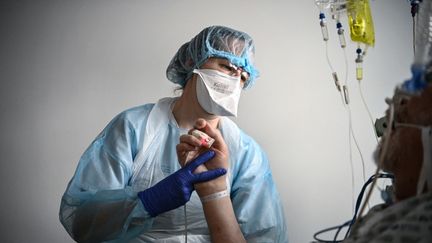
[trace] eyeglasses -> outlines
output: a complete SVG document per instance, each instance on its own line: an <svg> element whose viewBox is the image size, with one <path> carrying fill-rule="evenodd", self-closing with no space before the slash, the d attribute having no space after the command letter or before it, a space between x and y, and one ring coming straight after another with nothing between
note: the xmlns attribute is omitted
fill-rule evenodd
<svg viewBox="0 0 432 243"><path fill-rule="evenodd" d="M229 67L231 68L231 72L230 74L231 76L235 76L239 73L242 80L246 81L249 77L249 75L245 70L244 72L243 68L237 66L231 63L229 63Z"/></svg>
<svg viewBox="0 0 432 243"><path fill-rule="evenodd" d="M246 82L249 78L249 73L244 70L243 68L231 63L229 60L222 58L210 57L204 64L201 68L209 68L222 71L231 76L240 77L240 79L244 82Z"/></svg>

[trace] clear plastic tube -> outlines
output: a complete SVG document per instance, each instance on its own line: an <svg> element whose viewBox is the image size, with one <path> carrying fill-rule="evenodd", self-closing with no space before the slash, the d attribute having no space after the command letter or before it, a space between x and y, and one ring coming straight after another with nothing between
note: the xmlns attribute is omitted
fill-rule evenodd
<svg viewBox="0 0 432 243"><path fill-rule="evenodd" d="M360 81L363 79L363 67L361 57L357 59L356 60L356 78L359 82Z"/></svg>
<svg viewBox="0 0 432 243"><path fill-rule="evenodd" d="M340 28L339 27L337 32L339 37L339 41L342 48L345 48L346 46L346 42L344 34L344 29Z"/></svg>
<svg viewBox="0 0 432 243"><path fill-rule="evenodd" d="M350 102L348 89L347 85L343 85L343 91L345 102L348 106Z"/></svg>
<svg viewBox="0 0 432 243"><path fill-rule="evenodd" d="M347 9L347 1L345 0L333 0L330 7L330 11L332 15L332 19L338 19L338 15L339 16L344 13L346 13Z"/></svg>
<svg viewBox="0 0 432 243"><path fill-rule="evenodd" d="M323 38L324 41L328 41L329 40L329 36L327 26L325 19L321 19L320 22L321 30Z"/></svg>
<svg viewBox="0 0 432 243"><path fill-rule="evenodd" d="M357 55L357 58L355 59L356 65L356 78L359 82L360 81L363 79L363 52L361 48L360 47L360 42L356 51Z"/></svg>
<svg viewBox="0 0 432 243"><path fill-rule="evenodd" d="M188 227L187 229L188 224L187 219L187 214L186 203L184 206L184 211L185 227L184 231L185 239L185 243L188 243L188 237L187 239L188 231Z"/></svg>
<svg viewBox="0 0 432 243"><path fill-rule="evenodd" d="M415 41L414 46L415 44L415 49L414 66L425 66L429 60L430 62L432 58L431 43L432 45L432 1L424 1L419 4L419 7L415 27Z"/></svg>
<svg viewBox="0 0 432 243"><path fill-rule="evenodd" d="M339 20L338 18L337 20L337 25L336 23L338 38L339 36L339 42L341 47L344 48L346 47L346 42L345 38L344 31L343 27L340 21Z"/></svg>
<svg viewBox="0 0 432 243"><path fill-rule="evenodd" d="M366 195L364 202L359 212L357 218L361 218L363 214L371 196L373 190L376 184L379 172L381 170L383 162L389 146L389 143L392 131L392 126L387 126L387 129L385 134L386 138L383 143L379 157L379 162L376 169L375 174L375 178L372 183L369 190ZM394 118L394 106L392 103L389 108L390 108L390 111L389 124L393 124Z"/></svg>
<svg viewBox="0 0 432 243"><path fill-rule="evenodd" d="M315 0L315 3L318 8L320 12L319 17L320 21L320 25L323 38L324 41L327 41L329 38L327 26L325 18L324 10L330 7L330 0Z"/></svg>
<svg viewBox="0 0 432 243"><path fill-rule="evenodd" d="M315 3L320 11L320 12L324 12L322 11L330 7L330 0L315 0Z"/></svg>
<svg viewBox="0 0 432 243"><path fill-rule="evenodd" d="M339 79L336 72L333 72L332 74L334 82L336 87L339 92L341 91L341 85L339 81Z"/></svg>
<svg viewBox="0 0 432 243"><path fill-rule="evenodd" d="M417 15L413 14L413 16L415 23L413 36L414 50L414 61L411 68L412 76L411 78L405 81L402 85L402 89L407 92L412 93L416 93L420 92L425 88L427 84L427 80L425 79L426 67L431 64L432 60L432 1L424 1L420 2L417 9L418 11Z"/></svg>

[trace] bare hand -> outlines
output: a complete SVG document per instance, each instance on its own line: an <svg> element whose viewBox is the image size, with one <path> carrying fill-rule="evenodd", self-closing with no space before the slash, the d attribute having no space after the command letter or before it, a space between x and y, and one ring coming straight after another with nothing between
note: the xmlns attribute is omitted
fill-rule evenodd
<svg viewBox="0 0 432 243"><path fill-rule="evenodd" d="M229 164L228 160L229 156L228 148L219 130L211 127L204 119L198 119L195 124L195 128L205 133L216 140L215 141L210 149L215 152L215 157L199 167L193 173L198 173L200 172L218 168L224 168L228 170ZM191 160L207 149L201 145L201 141L197 138L191 135L190 135L192 129L189 133L180 137L180 142L176 147L179 163L183 166L188 162L185 160ZM226 176L222 176L214 180L202 183L195 184L195 188L200 196L204 196L216 192L221 191L226 189Z"/></svg>

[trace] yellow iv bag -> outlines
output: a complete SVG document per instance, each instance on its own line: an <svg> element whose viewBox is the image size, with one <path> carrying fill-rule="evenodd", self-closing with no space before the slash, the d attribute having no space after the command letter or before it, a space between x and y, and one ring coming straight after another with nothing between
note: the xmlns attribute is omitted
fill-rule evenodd
<svg viewBox="0 0 432 243"><path fill-rule="evenodd" d="M350 30L350 34L352 41L361 42L365 44L370 46L374 46L375 40L374 29L372 17L370 9L369 0L347 0L347 11L348 15Z"/></svg>

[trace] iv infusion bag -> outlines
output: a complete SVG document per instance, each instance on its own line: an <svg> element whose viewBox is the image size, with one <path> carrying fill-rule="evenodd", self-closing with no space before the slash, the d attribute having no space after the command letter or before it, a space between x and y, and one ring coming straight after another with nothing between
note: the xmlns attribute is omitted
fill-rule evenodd
<svg viewBox="0 0 432 243"><path fill-rule="evenodd" d="M374 46L375 40L374 29L370 7L369 0L347 0L347 6L348 17L350 29L350 34L352 41L361 42L365 44L370 46Z"/></svg>

